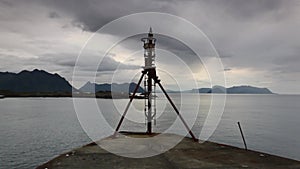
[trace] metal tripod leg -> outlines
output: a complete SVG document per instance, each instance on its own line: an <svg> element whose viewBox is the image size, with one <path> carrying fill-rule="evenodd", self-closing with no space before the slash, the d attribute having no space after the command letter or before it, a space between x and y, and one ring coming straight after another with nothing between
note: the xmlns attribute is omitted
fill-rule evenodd
<svg viewBox="0 0 300 169"><path fill-rule="evenodd" d="M189 127L181 115L173 102L163 87L159 81L156 83L158 83L161 89L165 95L175 111L183 123L186 128L193 139L193 140L197 142L198 140L194 135Z"/></svg>
<svg viewBox="0 0 300 169"><path fill-rule="evenodd" d="M115 130L113 137L115 137L118 132L119 129L125 117L130 106L137 91L140 86L140 84L143 78L146 73L146 72L143 71L141 76L139 80L137 85L136 86L132 95L130 98L130 100L127 105L123 114L118 124L116 129Z"/></svg>

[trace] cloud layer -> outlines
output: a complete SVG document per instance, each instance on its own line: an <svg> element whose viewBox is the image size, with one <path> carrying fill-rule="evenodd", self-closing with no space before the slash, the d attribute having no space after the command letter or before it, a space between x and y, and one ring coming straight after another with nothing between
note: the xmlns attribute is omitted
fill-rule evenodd
<svg viewBox="0 0 300 169"><path fill-rule="evenodd" d="M198 1L190 0L185 1L181 0L127 1L119 0L115 1L105 0L100 1L90 0L83 1L79 0L28 0L24 1L14 0L0 0L0 33L1 37L0 44L0 71L10 71L17 72L23 69L32 69L37 68L59 73L71 80L73 67L80 49L91 35L105 24L122 16L139 12L165 12L185 18L201 29L211 39L222 59L227 77L228 86L246 84L268 87L275 92L284 93L300 93L299 84L300 64L300 36L298 36L300 24L300 1L296 0L223 0L202 0ZM137 70L142 62L128 62L121 53L116 52L106 57L103 65L99 67L99 76L102 81L120 65L129 72ZM195 62L195 55L189 48L171 38L159 36L159 44L162 49L168 50L179 56L188 64L197 69L197 65L202 68L201 63ZM132 52L140 47L133 41L140 37L134 37L121 44L119 51ZM82 81L79 86L90 78L84 76L88 63L92 60L87 60L86 65L82 65ZM97 58L105 51L90 51L93 58ZM210 82L205 80L199 85L206 85ZM119 35L108 35L108 40ZM170 27L170 31L176 30L176 25L174 28Z"/></svg>

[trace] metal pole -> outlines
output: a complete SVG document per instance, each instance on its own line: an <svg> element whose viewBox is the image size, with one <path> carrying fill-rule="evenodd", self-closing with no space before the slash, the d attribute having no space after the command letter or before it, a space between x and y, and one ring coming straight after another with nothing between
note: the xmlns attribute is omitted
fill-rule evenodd
<svg viewBox="0 0 300 169"><path fill-rule="evenodd" d="M113 137L115 137L125 117L125 115L126 115L129 108L138 89L143 78L145 74L145 72L143 71L141 76L139 80L137 85L136 86L132 95L130 98L130 100L127 105L123 114L118 124L116 129L115 130Z"/></svg>
<svg viewBox="0 0 300 169"><path fill-rule="evenodd" d="M181 115L173 102L163 87L160 82L157 82L159 85L161 89L165 95L175 111L180 118L186 128L191 136L192 136L193 140L197 142L198 140L194 135L191 130L188 126L187 124Z"/></svg>
<svg viewBox="0 0 300 169"><path fill-rule="evenodd" d="M239 129L242 136L243 141L245 148L246 151L247 149L247 147L245 139L243 133L240 123L241 122L237 122L238 124Z"/></svg>
<svg viewBox="0 0 300 169"><path fill-rule="evenodd" d="M152 79L148 74L148 92L147 90L148 94L147 92L148 98L148 107L147 122L147 133L150 134L152 133Z"/></svg>

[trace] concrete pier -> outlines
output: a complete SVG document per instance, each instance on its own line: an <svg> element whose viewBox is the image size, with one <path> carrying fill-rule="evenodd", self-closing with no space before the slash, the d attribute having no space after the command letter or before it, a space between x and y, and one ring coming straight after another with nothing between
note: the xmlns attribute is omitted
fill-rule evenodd
<svg viewBox="0 0 300 169"><path fill-rule="evenodd" d="M258 152L246 150L230 146L209 142L199 143L194 141L190 138L184 138L181 142L171 149L162 154L156 156L145 158L132 158L122 157L111 153L101 148L95 143L90 144L61 155L54 159L36 168L39 169L91 169L95 168L108 169L116 168L131 169L138 169L142 168L149 169L171 169L182 168L193 169L198 168L209 169L214 168L225 169L249 168L262 169L296 169L300 168L300 162L293 160ZM137 138L145 138L155 136L155 134L150 136L142 134L127 133L126 136L121 136L117 138L106 138L96 143L103 145L113 145L116 150L123 147L129 137ZM150 143L152 144L140 142L137 144L143 144L139 151L144 151L144 149L152 149L154 152L165 145L156 146L155 139ZM179 136L172 134L164 134L164 138L171 141L176 139ZM133 144L128 144L128 151L135 147L129 147ZM122 147L118 147L118 143L121 143Z"/></svg>

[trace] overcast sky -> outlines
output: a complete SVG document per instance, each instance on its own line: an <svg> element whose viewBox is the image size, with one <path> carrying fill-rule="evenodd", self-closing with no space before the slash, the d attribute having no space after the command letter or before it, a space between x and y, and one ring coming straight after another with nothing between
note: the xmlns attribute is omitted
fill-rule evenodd
<svg viewBox="0 0 300 169"><path fill-rule="evenodd" d="M150 1L126 0L62 0L0 0L0 71L19 72L24 69L31 70L36 68L59 74L71 82L73 68L79 51L90 36L108 22L123 16L139 12L161 12L168 13L185 18L203 31L213 43L220 55L225 69L227 86L242 85L250 85L269 88L275 93L300 93L300 53L300 0L204 0L200 1L188 0L154 0ZM139 71L142 61L134 61L124 55L140 48L140 42L133 42L140 37L123 41L119 50L112 51L99 68L99 82L104 82L112 75L119 64L124 71L119 80L121 82L124 74L132 74ZM168 50L179 55L185 52L183 60L192 67L198 67L193 60L193 52L179 42L160 36L160 49ZM208 79L200 77L201 73L195 74L200 87L208 87L210 84ZM83 75L89 69L82 68L82 82L75 83L78 88L91 78ZM88 67L88 62L104 53L91 53L91 58L87 60L85 67ZM162 56L160 66L168 66ZM171 55L164 50L157 52L166 55ZM167 70L176 72L176 67L171 67ZM199 64L199 71L203 67Z"/></svg>

